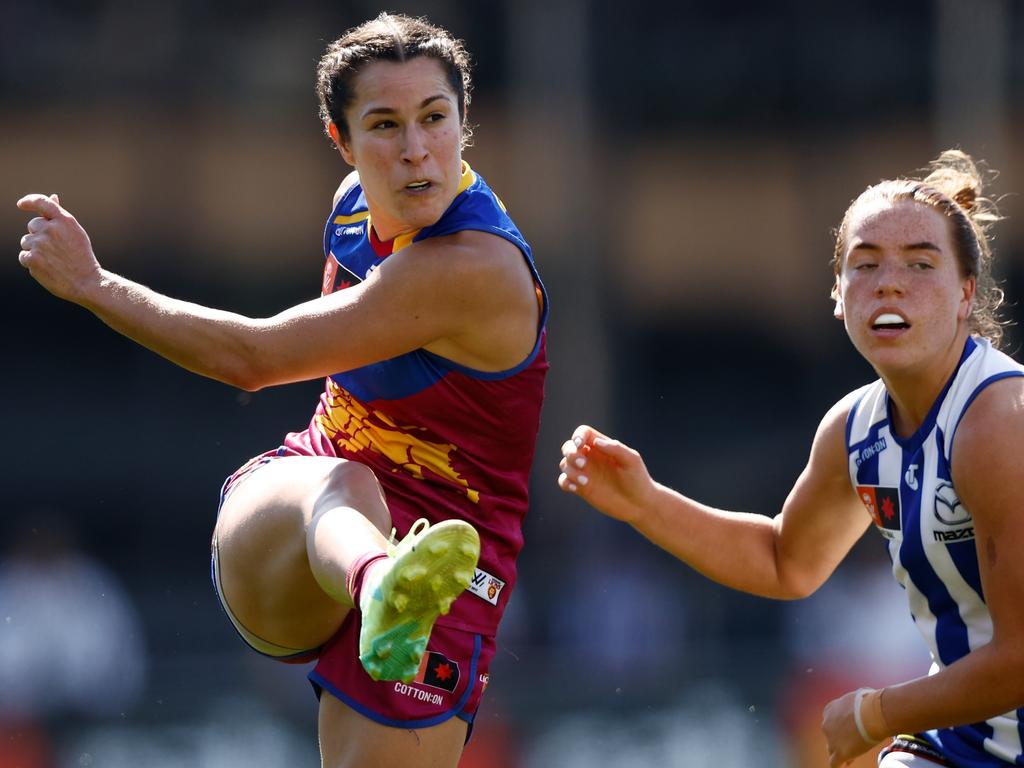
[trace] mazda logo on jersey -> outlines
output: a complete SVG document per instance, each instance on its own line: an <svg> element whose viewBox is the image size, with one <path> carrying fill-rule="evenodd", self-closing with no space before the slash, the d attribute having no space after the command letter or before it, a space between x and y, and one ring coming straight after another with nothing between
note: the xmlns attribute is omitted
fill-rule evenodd
<svg viewBox="0 0 1024 768"><path fill-rule="evenodd" d="M948 482L943 481L938 484L936 490L934 511L936 519L945 525L956 526L970 522L972 518L970 513L962 504L952 485Z"/></svg>
<svg viewBox="0 0 1024 768"><path fill-rule="evenodd" d="M876 526L882 530L883 534L887 532L899 532L901 528L900 501L898 489L894 487L872 486L857 486L856 490L859 497L871 516Z"/></svg>

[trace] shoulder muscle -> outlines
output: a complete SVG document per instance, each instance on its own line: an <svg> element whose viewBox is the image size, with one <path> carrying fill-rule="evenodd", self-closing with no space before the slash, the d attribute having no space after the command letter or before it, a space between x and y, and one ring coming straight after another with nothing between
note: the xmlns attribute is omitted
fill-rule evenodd
<svg viewBox="0 0 1024 768"><path fill-rule="evenodd" d="M994 496L1024 491L1024 477L1019 469L1019 459L1024 453L1024 377L1011 377L993 383L984 389L971 404L965 412L953 438L951 462L955 483L968 508L972 508L971 499L976 499L982 503Z"/></svg>

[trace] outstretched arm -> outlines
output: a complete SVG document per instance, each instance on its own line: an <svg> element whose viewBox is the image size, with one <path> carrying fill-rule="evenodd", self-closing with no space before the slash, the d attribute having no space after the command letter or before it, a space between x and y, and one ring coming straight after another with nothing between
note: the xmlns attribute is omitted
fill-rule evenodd
<svg viewBox="0 0 1024 768"><path fill-rule="evenodd" d="M20 209L35 214L21 243L20 263L51 293L87 308L115 330L188 370L246 389L321 377L435 345L441 354L461 357L458 362L492 371L514 366L527 354L535 339L537 310L532 281L519 250L505 240L480 232L463 232L414 244L388 258L370 277L358 285L290 308L270 318L257 319L170 298L100 267L87 233L55 196L29 195L17 202Z"/></svg>
<svg viewBox="0 0 1024 768"><path fill-rule="evenodd" d="M19 261L42 286L58 297L80 305L91 311L112 328L189 370L245 388L250 375L243 364L248 356L245 341L257 332L257 322L250 318L167 297L103 269L96 258L88 234L73 215L61 206L57 196L29 195L18 201L18 208L37 215L28 224L28 234L22 238Z"/></svg>
<svg viewBox="0 0 1024 768"><path fill-rule="evenodd" d="M806 596L819 587L866 529L870 518L853 493L847 473L844 426L850 403L842 401L827 414L818 428L808 463L775 519L756 514L718 510L693 500L651 479L639 452L587 426L580 426L564 445L559 484L563 490L578 495L608 516L627 522L653 542L714 581L742 591L785 600Z"/></svg>

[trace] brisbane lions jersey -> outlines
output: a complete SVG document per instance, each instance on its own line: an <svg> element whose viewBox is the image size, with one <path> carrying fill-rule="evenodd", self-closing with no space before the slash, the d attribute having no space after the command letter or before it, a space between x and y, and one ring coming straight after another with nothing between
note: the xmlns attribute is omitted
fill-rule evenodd
<svg viewBox="0 0 1024 768"><path fill-rule="evenodd" d="M960 362L915 435L902 439L891 431L891 404L881 379L863 388L845 424L850 476L856 492L869 511L880 534L886 539L896 580L905 588L912 616L932 655L932 674L991 641L992 623L982 588L971 513L958 496L952 477L953 447L958 425L976 396L991 383L1010 376L1024 376L1024 368L980 338L968 338ZM978 723L922 733L957 765L969 768L1023 764L1024 708Z"/></svg>
<svg viewBox="0 0 1024 768"><path fill-rule="evenodd" d="M418 241L466 230L487 232L517 245L534 278L540 313L533 350L516 367L497 372L477 371L421 349L352 370L335 373L327 378L324 392L307 430L287 436L285 446L305 454L336 456L370 466L381 484L399 539L420 516L434 523L447 519L463 519L475 527L481 536L480 561L471 586L437 623L493 636L516 579L516 558L522 546L522 522L528 506L528 479L537 437L547 363L545 353L547 297L533 261L531 249L483 179L464 163L460 189L450 206L435 224L386 242L379 241L371 225L364 192L358 182L342 196L328 220L324 235L325 265L321 292L325 295L361 282L390 255Z"/></svg>

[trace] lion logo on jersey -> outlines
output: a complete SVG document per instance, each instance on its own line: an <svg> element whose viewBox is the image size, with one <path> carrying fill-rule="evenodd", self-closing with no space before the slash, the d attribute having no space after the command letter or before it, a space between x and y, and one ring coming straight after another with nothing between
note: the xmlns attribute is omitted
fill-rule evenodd
<svg viewBox="0 0 1024 768"><path fill-rule="evenodd" d="M422 438L417 434L422 428L397 424L383 412L370 409L328 377L325 411L316 417L325 434L338 445L351 452L371 451L385 457L397 471L403 471L421 481L426 470L461 487L471 503L479 503L481 492L469 486L468 481L457 472L452 461L452 454L458 449L454 444L433 442Z"/></svg>

